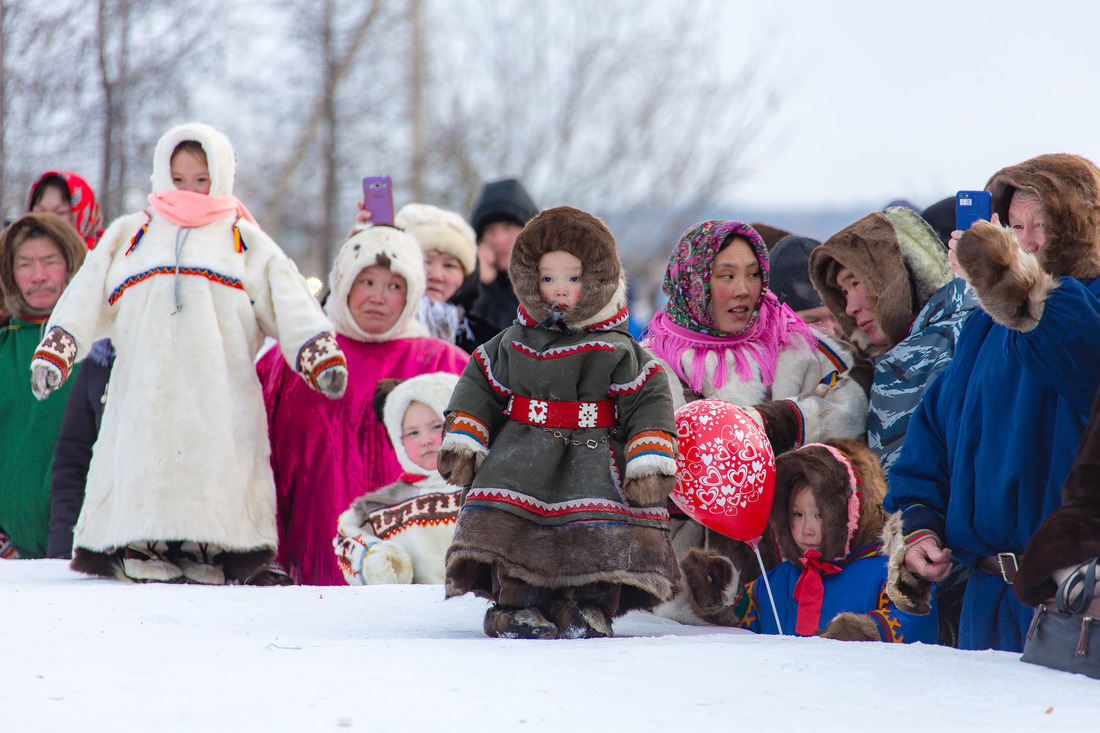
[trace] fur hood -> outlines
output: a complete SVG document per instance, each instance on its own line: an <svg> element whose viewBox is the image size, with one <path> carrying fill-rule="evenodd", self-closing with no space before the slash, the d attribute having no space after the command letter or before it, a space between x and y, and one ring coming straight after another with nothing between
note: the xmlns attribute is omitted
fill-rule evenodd
<svg viewBox="0 0 1100 733"><path fill-rule="evenodd" d="M458 375L441 372L436 372L416 376L405 380L385 379L379 381L375 391L373 406L376 417L384 426L402 469L411 474L424 474L425 470L411 460L404 448L401 438L401 426L406 411L413 402L423 403L439 414L441 423L450 397L458 381Z"/></svg>
<svg viewBox="0 0 1100 733"><path fill-rule="evenodd" d="M66 281L70 281L83 262L88 250L80 235L67 221L52 213L32 212L22 216L10 225L0 236L0 282L5 310L16 317L24 319L45 317L50 314L32 309L25 301L14 280L13 262L16 246L39 233L54 241L61 249L66 261L68 276Z"/></svg>
<svg viewBox="0 0 1100 733"><path fill-rule="evenodd" d="M371 226L357 232L343 244L335 260L329 280L331 290L325 308L335 327L336 332L361 342L383 342L401 338L427 337L427 333L416 317L425 289L425 275L422 252L415 239L401 230L387 226ZM405 307L392 328L383 334L368 334L359 327L348 307L348 297L354 280L362 270L377 263L406 278L407 286Z"/></svg>
<svg viewBox="0 0 1100 733"><path fill-rule="evenodd" d="M1100 275L1100 170L1090 161L1080 156L1064 154L1051 154L1037 157L1017 165L1006 167L992 176L985 188L992 193L993 209L1003 225L1008 225L1008 209L1013 193L1021 189L1037 193L1043 207L1046 245L1036 254L1044 271L1055 277L1093 278Z"/></svg>
<svg viewBox="0 0 1100 733"><path fill-rule="evenodd" d="M788 509L793 485L803 476L810 484L816 504L822 515L823 535L820 551L824 561L840 560L852 551L879 539L885 518L882 506L887 484L885 474L876 456L863 444L854 440L837 439L807 445L776 457L776 481L770 521L784 559L794 562L802 555L791 534ZM860 489L857 503L852 502L852 481L853 473ZM842 459L847 459L854 470L852 475Z"/></svg>
<svg viewBox="0 0 1100 733"><path fill-rule="evenodd" d="M551 251L562 250L577 257L582 263L582 293L577 304L564 313L564 323L571 325L586 324L610 308L616 311L625 305L625 279L615 240L603 222L588 213L566 206L544 210L530 221L516 239L509 266L509 275L517 298L532 320L539 324L551 315L551 307L542 297L539 291L538 267L540 258Z"/></svg>
<svg viewBox="0 0 1100 733"><path fill-rule="evenodd" d="M465 276L471 275L477 267L477 247L473 230L459 214L427 204L417 203L410 203L400 209L395 218L395 225L415 238L425 253L436 250L452 255L461 263Z"/></svg>
<svg viewBox="0 0 1100 733"><path fill-rule="evenodd" d="M884 352L905 338L912 322L929 298L954 277L947 264L946 254L936 234L921 217L907 207L893 207L866 216L835 234L813 252L810 258L810 277L823 302L839 321L847 339L871 355ZM846 311L846 298L837 284L837 273L843 266L851 269L864 285L879 325L890 340L890 347L872 351L866 335Z"/></svg>
<svg viewBox="0 0 1100 733"><path fill-rule="evenodd" d="M185 140L193 140L200 143L206 155L211 184L209 196L229 195L233 193L236 165L235 153L229 139L215 128L201 123L187 123L172 128L159 139L154 152L154 162L152 178L152 193L156 194L175 190L171 174L171 156L177 145Z"/></svg>

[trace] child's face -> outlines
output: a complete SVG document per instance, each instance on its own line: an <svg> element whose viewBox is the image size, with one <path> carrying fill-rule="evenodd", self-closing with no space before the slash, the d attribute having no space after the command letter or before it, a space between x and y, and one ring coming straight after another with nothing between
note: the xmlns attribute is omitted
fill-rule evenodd
<svg viewBox="0 0 1100 733"><path fill-rule="evenodd" d="M434 302L446 302L455 294L466 278L460 261L452 255L438 250L428 250L424 255L426 282L425 294Z"/></svg>
<svg viewBox="0 0 1100 733"><path fill-rule="evenodd" d="M555 310L564 311L576 305L579 300L582 289L582 263L577 257L565 251L555 250L542 255L539 261L539 293Z"/></svg>
<svg viewBox="0 0 1100 733"><path fill-rule="evenodd" d="M209 195L211 183L208 167L205 161L187 150L180 150L172 158L170 164L171 176L176 189L190 191L205 195Z"/></svg>
<svg viewBox="0 0 1100 733"><path fill-rule="evenodd" d="M406 305L407 283L404 277L381 265L376 264L365 268L358 274L350 289L348 297L348 307L357 325L367 334L378 335L387 332L395 325Z"/></svg>
<svg viewBox="0 0 1100 733"><path fill-rule="evenodd" d="M403 448L412 462L429 472L437 470L437 455L442 440L443 418L427 405L419 402L412 402L406 411L401 424L401 440Z"/></svg>
<svg viewBox="0 0 1100 733"><path fill-rule="evenodd" d="M822 541L822 520L812 491L808 485L803 485L801 489L797 489L790 499L789 514L789 522L793 540L803 553L810 549L818 550Z"/></svg>

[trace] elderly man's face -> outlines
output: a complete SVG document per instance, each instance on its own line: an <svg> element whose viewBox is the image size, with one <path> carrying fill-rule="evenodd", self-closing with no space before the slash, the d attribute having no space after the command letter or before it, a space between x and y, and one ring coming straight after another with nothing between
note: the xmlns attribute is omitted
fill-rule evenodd
<svg viewBox="0 0 1100 733"><path fill-rule="evenodd" d="M1044 229L1044 214L1042 204L1037 195L1026 193L1016 193L1011 200L1008 212L1008 224L1015 233L1020 247L1024 252L1037 253L1046 243L1046 237Z"/></svg>
<svg viewBox="0 0 1100 733"><path fill-rule="evenodd" d="M52 311L67 283L68 277L68 268L63 252L58 244L48 237L41 236L27 239L16 248L13 259L13 278L25 302L32 308L42 311Z"/></svg>

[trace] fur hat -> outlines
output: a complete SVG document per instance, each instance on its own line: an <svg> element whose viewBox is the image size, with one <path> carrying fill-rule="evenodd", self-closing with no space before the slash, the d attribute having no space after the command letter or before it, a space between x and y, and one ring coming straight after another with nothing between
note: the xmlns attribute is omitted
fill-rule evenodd
<svg viewBox="0 0 1100 733"><path fill-rule="evenodd" d="M480 193L471 213L470 222L475 232L475 240L480 240L486 228L494 223L507 222L522 227L539 212L537 207L519 180L515 179L504 179L485 184Z"/></svg>
<svg viewBox="0 0 1100 733"><path fill-rule="evenodd" d="M824 561L831 562L841 559L851 552L879 539L885 518L882 503L886 490L886 477L879 461L870 449L858 441L839 439L806 445L776 457L776 481L770 521L784 559L794 561L802 555L790 531L789 506L794 485L803 479L809 483L822 518L822 541L819 551Z"/></svg>
<svg viewBox="0 0 1100 733"><path fill-rule="evenodd" d="M540 323L552 314L551 305L540 295L538 270L540 258L551 251L562 250L577 257L582 263L582 291L578 303L563 314L567 324L585 324L610 305L620 308L625 304L625 283L622 265L614 238L602 221L587 213L571 207L562 206L543 211L530 221L516 239L509 266L509 274L517 299L532 319Z"/></svg>
<svg viewBox="0 0 1100 733"><path fill-rule="evenodd" d="M192 139L201 145L206 155L211 184L209 195L232 195L235 176L236 160L233 148L227 137L216 129L208 125L200 123L187 123L172 128L158 140L154 153L154 164L152 178L152 193L162 193L176 189L171 177L171 159L173 151L182 142Z"/></svg>
<svg viewBox="0 0 1100 733"><path fill-rule="evenodd" d="M1008 210L1013 194L1018 190L1028 190L1038 195L1043 207L1046 244L1037 254L1041 266L1049 275L1085 278L1100 276L1100 170L1090 161L1080 156L1064 154L1051 154L1037 157L1016 165L1007 167L993 175L985 187L992 195L994 211L998 216L1002 225L1008 225Z"/></svg>
<svg viewBox="0 0 1100 733"><path fill-rule="evenodd" d="M905 338L914 319L931 296L954 277L947 263L946 254L935 232L917 213L906 207L894 207L864 217L838 232L813 251L810 260L810 279L823 300L840 324L847 338L868 353L882 353ZM837 284L837 273L843 266L852 270L866 288L869 302L880 327L891 343L886 348L872 349L865 333L859 329L854 318L846 313L846 297Z"/></svg>
<svg viewBox="0 0 1100 733"><path fill-rule="evenodd" d="M402 423L405 413L413 402L423 403L436 412L442 421L452 393L458 382L458 375L440 372L417 375L406 380L388 379L381 380L377 385L373 404L376 416L384 426L402 469L408 473L423 474L425 470L413 462L407 454L401 441Z"/></svg>
<svg viewBox="0 0 1100 733"><path fill-rule="evenodd" d="M83 263L88 250L79 233L64 219L52 213L42 212L31 212L22 216L5 229L0 237L0 289L3 295L4 309L18 318L36 318L48 316L49 312L40 312L30 307L23 297L14 279L13 263L16 247L37 232L49 238L59 246L66 261L68 282Z"/></svg>
<svg viewBox="0 0 1100 733"><path fill-rule="evenodd" d="M324 307L338 333L363 342L383 342L398 338L425 337L427 333L415 317L425 290L425 275L422 252L416 240L408 234L396 228L381 225L368 227L356 233L341 246L330 274L330 294ZM348 307L348 297L355 279L363 269L376 264L382 265L405 278L408 285L405 306L393 327L382 334L368 334L359 327Z"/></svg>
<svg viewBox="0 0 1100 733"><path fill-rule="evenodd" d="M415 238L424 252L436 250L452 255L460 262L465 275L469 276L477 268L477 246L473 230L459 214L427 204L410 203L400 209L395 218L395 226L404 230Z"/></svg>

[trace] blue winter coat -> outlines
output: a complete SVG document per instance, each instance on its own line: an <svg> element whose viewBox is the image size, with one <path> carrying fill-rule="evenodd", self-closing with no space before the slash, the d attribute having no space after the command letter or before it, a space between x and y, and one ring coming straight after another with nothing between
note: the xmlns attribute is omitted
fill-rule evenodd
<svg viewBox="0 0 1100 733"><path fill-rule="evenodd" d="M928 615L919 616L900 611L886 595L887 559L879 554L883 543L876 542L854 551L836 564L842 567L841 572L832 575L822 574L824 592L819 627L824 628L839 612L866 613L876 621L881 641L904 643L918 642L935 643L938 638L938 616L933 593L932 610ZM740 626L758 633L778 634L775 617L762 579L758 579L744 588L734 606L741 615ZM767 573L785 635L794 635L799 605L793 598L795 587L803 568L785 560Z"/></svg>
<svg viewBox="0 0 1100 733"><path fill-rule="evenodd" d="M1090 412L1091 401L1100 386L1100 279L1058 278L1059 287L1050 293L1038 327L1026 334L998 325L984 311L974 311L963 329L951 364L928 390L910 422L904 448L890 472L890 487L883 505L888 512L902 510L907 541L916 533L935 532L961 563L972 566L979 556L1007 552L1021 553L1044 518L1060 506L1062 484L1067 477ZM1033 611L1019 603L1002 578L973 569L963 603L959 648L1021 651Z"/></svg>

